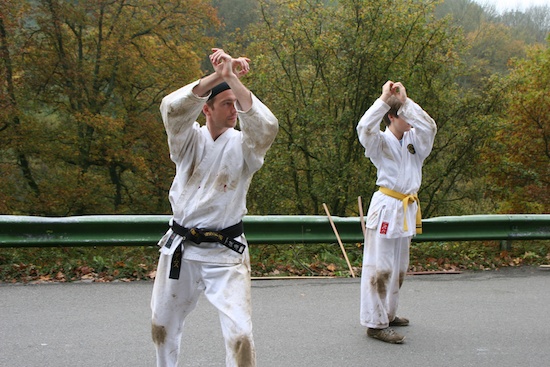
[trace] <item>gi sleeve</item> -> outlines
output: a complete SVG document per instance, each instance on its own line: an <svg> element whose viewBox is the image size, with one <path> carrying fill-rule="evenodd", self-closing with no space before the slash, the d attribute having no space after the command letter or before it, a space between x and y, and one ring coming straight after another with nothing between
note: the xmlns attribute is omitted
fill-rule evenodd
<svg viewBox="0 0 550 367"><path fill-rule="evenodd" d="M382 150L381 146L383 143L382 133L380 129L380 124L385 114L390 110L390 106L379 98L374 103L365 113L360 120L356 128L360 142L365 149L365 157L374 157Z"/></svg>
<svg viewBox="0 0 550 367"><path fill-rule="evenodd" d="M398 115L403 117L414 129L415 133L415 148L418 154L424 159L430 154L433 146L437 130L437 126L434 120L416 103L407 97L407 100L401 107L398 112Z"/></svg>
<svg viewBox="0 0 550 367"><path fill-rule="evenodd" d="M196 120L209 96L203 97L199 97L192 92L193 88L200 82L198 80L171 93L163 98L160 107L161 116L168 136L168 142L171 159L175 162L181 159L184 154L192 148L192 145L195 140L194 136L199 134L199 125Z"/></svg>
<svg viewBox="0 0 550 367"><path fill-rule="evenodd" d="M238 110L239 120L243 138L242 144L243 144L244 159L251 172L255 172L260 169L263 164L265 155L273 143L278 132L279 127L277 118L273 114L253 93L252 95L252 107L246 112Z"/></svg>

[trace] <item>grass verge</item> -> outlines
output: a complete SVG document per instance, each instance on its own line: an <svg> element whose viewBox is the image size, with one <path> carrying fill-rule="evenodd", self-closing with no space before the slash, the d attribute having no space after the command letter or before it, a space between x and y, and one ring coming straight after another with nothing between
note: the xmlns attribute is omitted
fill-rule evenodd
<svg viewBox="0 0 550 367"><path fill-rule="evenodd" d="M139 247L18 248L0 249L0 283L30 283L86 281L102 282L148 280L154 279L158 257L158 248L154 246ZM490 242L468 242L414 243L410 250L410 272L441 271L479 271L527 265L531 266L550 264L550 241L518 241L505 248L497 241ZM250 249L252 276L256 277L289 276L319 276L350 277L351 273L338 244L251 245ZM360 276L363 244L346 244L345 249L355 275Z"/></svg>

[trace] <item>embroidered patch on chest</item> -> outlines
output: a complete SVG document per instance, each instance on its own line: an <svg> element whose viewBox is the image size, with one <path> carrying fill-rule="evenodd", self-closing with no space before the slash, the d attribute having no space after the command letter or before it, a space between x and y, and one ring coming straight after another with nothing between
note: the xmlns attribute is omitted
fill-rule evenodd
<svg viewBox="0 0 550 367"><path fill-rule="evenodd" d="M382 222L381 225L380 230L380 234L387 234L389 223L387 222Z"/></svg>
<svg viewBox="0 0 550 367"><path fill-rule="evenodd" d="M415 154L416 152L414 147L413 144L408 144L407 147L408 151L412 154Z"/></svg>

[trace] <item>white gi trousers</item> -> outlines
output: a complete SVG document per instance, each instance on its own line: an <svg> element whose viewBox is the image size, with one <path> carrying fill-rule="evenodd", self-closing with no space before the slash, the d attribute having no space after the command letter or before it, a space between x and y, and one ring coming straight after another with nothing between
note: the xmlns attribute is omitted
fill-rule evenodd
<svg viewBox="0 0 550 367"><path fill-rule="evenodd" d="M161 254L154 285L151 303L152 313L152 335L157 354L157 367L173 367L177 366L185 319L196 306L199 296L203 292L208 301L218 310L222 333L225 341L227 367L256 367L256 356L252 331L250 290L251 286L250 271L246 263L228 264L211 263L182 259L179 279L168 279L172 255Z"/></svg>
<svg viewBox="0 0 550 367"><path fill-rule="evenodd" d="M360 321L363 326L380 329L388 327L390 322L395 318L398 306L399 292L409 266L409 247L412 237L405 237L389 239L377 236L377 230L367 228L364 248L361 281Z"/></svg>

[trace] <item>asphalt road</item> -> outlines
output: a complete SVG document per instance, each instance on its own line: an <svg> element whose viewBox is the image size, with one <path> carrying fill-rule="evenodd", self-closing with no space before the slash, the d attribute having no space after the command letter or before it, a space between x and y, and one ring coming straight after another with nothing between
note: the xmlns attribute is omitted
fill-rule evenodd
<svg viewBox="0 0 550 367"><path fill-rule="evenodd" d="M407 336L403 345L391 345L366 337L365 329L359 325L359 279L254 280L252 290L255 336L259 367L405 366L410 367L472 366L481 367L550 366L550 270L526 268L506 271L435 275L414 275L406 278L401 294L400 315L410 318L412 324L399 330ZM46 367L155 366L155 353L150 337L150 315L149 304L152 282L126 283L82 283L27 285L0 285L0 367ZM180 366L224 366L224 356L221 333L216 312L203 296L198 307L188 320L182 348L185 356Z"/></svg>

